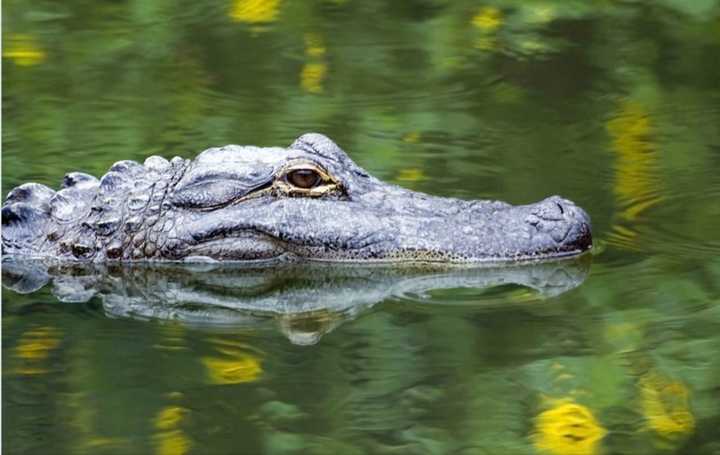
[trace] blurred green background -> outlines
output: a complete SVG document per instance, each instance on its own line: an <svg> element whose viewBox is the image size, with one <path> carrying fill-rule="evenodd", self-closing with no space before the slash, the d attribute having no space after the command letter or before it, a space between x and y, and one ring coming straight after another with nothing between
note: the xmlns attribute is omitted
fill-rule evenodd
<svg viewBox="0 0 720 455"><path fill-rule="evenodd" d="M720 361L720 2L715 0L333 1L244 0L208 1L126 0L4 1L2 15L2 193L23 182L37 181L56 188L66 172L80 170L100 176L114 161L158 155L191 157L209 146L228 144L287 145L306 130L327 133L358 163L382 179L434 194L528 203L556 193L574 200L593 217L595 249L591 276L580 288L546 300L511 287L487 294L444 293L458 304L409 303L392 298L331 332L315 346L293 346L278 332L207 332L180 325L106 318L97 302L81 305L59 304L48 291L24 297L3 289L3 448L6 453L429 453L544 453L563 454L654 453L720 454Z"/></svg>

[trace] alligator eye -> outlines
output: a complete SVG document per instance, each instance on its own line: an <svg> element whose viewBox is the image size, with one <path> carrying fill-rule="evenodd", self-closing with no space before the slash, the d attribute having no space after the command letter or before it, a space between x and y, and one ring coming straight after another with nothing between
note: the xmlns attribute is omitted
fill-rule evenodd
<svg viewBox="0 0 720 455"><path fill-rule="evenodd" d="M298 169L287 173L286 179L289 183L296 187L303 189L309 189L316 186L322 182L322 178L319 173L311 169Z"/></svg>

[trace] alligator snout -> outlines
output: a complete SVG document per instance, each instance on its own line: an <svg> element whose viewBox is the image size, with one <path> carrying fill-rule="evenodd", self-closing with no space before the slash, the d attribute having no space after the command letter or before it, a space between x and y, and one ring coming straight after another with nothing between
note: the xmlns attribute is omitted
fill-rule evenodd
<svg viewBox="0 0 720 455"><path fill-rule="evenodd" d="M550 237L562 251L586 250L591 247L592 242L589 216L586 212L569 200L556 196L552 196L530 206L530 213L525 217L525 222L531 226L534 234L546 235Z"/></svg>

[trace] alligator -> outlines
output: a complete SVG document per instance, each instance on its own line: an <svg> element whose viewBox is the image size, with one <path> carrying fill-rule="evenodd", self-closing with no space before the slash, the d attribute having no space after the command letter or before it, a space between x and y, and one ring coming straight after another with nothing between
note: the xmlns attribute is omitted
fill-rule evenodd
<svg viewBox="0 0 720 455"><path fill-rule="evenodd" d="M354 163L342 149L326 136L314 132L301 135L287 148L228 145L204 150L195 159L148 157L143 164L128 160L116 162L101 179L77 171L66 174L59 192L39 183L27 183L10 190L2 208L2 254L97 263L116 261L290 261L305 260L354 262L467 263L521 261L578 255L593 247L589 215L569 200L554 195L534 204L514 206L504 202L436 197L384 183Z"/></svg>
<svg viewBox="0 0 720 455"><path fill-rule="evenodd" d="M494 291L485 298L482 290L501 287L513 293L518 286L524 288L534 301L557 296L577 287L587 278L591 258L584 256L558 261L508 263L475 267L398 267L393 264L284 263L280 264L258 263L249 267L244 264L230 263L205 263L151 262L139 264L115 263L85 263L29 259L19 256L5 256L2 261L2 286L20 294L31 294L45 287L61 302L88 305L90 310L97 309L108 317L177 322L206 331L238 331L277 327L296 345L316 344L324 334L367 312L377 304L389 300L422 304L459 304L457 297L449 301L442 298L443 290L472 289L469 300L474 306L482 305L485 309L508 302ZM4 309L11 313L18 311L11 298Z"/></svg>

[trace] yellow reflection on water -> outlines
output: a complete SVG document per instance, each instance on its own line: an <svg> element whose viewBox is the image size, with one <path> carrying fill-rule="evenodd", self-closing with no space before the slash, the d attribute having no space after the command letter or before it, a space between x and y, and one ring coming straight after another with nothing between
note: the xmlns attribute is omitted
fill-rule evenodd
<svg viewBox="0 0 720 455"><path fill-rule="evenodd" d="M279 12L280 0L233 0L229 14L230 18L237 22L255 24L272 22L276 20Z"/></svg>
<svg viewBox="0 0 720 455"><path fill-rule="evenodd" d="M481 8L473 17L471 20L473 26L485 32L491 32L497 30L502 25L503 21L502 13L498 8L491 6L486 6Z"/></svg>
<svg viewBox="0 0 720 455"><path fill-rule="evenodd" d="M27 360L41 360L46 358L51 350L57 347L60 341L59 337L60 333L58 330L52 327L40 327L29 330L22 335L15 349L16 356Z"/></svg>
<svg viewBox="0 0 720 455"><path fill-rule="evenodd" d="M406 168L400 170L396 178L398 181L415 182L420 181L425 179L425 176L423 170L418 168Z"/></svg>
<svg viewBox="0 0 720 455"><path fill-rule="evenodd" d="M178 406L167 406L160 411L153 421L154 427L157 431L154 436L155 444L156 448L155 453L158 455L185 455L190 449L192 444L189 438L185 435L180 426L190 410Z"/></svg>
<svg viewBox="0 0 720 455"><path fill-rule="evenodd" d="M498 8L491 6L486 6L479 9L477 13L472 17L471 22L472 26L479 30L482 34L475 39L474 47L483 51L490 51L498 49L498 43L495 32L503 25L503 17L502 13Z"/></svg>
<svg viewBox="0 0 720 455"><path fill-rule="evenodd" d="M17 345L14 350L14 357L22 363L12 371L17 374L26 375L43 374L49 372L42 362L49 356L51 351L59 346L61 339L61 332L57 329L53 327L42 326L31 329L21 335Z"/></svg>
<svg viewBox="0 0 720 455"><path fill-rule="evenodd" d="M312 93L323 93L323 84L327 71L327 65L323 62L311 62L304 65L301 72L301 87L306 91Z"/></svg>
<svg viewBox="0 0 720 455"><path fill-rule="evenodd" d="M633 219L641 212L659 201L658 195L659 179L657 175L658 158L656 148L652 141L652 134L653 130L647 110L639 103L631 101L625 101L620 107L616 115L607 122L607 129L612 138L612 148L617 153L616 176L614 190L619 202L628 206L623 212L624 218Z"/></svg>
<svg viewBox="0 0 720 455"><path fill-rule="evenodd" d="M418 131L411 131L403 135L401 140L406 143L415 144L419 143L421 141L422 137L421 133Z"/></svg>
<svg viewBox="0 0 720 455"><path fill-rule="evenodd" d="M208 378L211 383L216 384L234 384L252 382L258 380L261 376L263 372L260 356L250 348L244 345L241 344L237 345L227 345L216 347L219 355L202 357L202 361L207 370Z"/></svg>
<svg viewBox="0 0 720 455"><path fill-rule="evenodd" d="M599 453L600 442L607 432L598 422L590 410L586 407L577 403L570 399L563 399L555 402L551 408L542 412L536 417L533 438L533 443L537 449L554 454L563 455L589 455Z"/></svg>
<svg viewBox="0 0 720 455"><path fill-rule="evenodd" d="M321 35L314 33L307 33L305 36L305 55L308 60L302 68L300 76L300 85L303 90L309 93L319 94L324 91L323 84L327 74L328 66L324 59L327 50Z"/></svg>
<svg viewBox="0 0 720 455"><path fill-rule="evenodd" d="M169 406L162 409L155 418L154 423L155 428L161 430L170 430L176 428L182 421L187 411L186 409L178 406Z"/></svg>
<svg viewBox="0 0 720 455"><path fill-rule="evenodd" d="M90 436L85 443L83 448L92 450L103 449L120 450L127 451L130 445L130 441L129 438L117 437Z"/></svg>
<svg viewBox="0 0 720 455"><path fill-rule="evenodd" d="M620 105L615 115L607 121L606 128L612 139L612 149L616 155L614 192L621 210L619 214L620 222L633 222L643 212L661 201L660 191L661 183L658 170L658 157L657 148L653 142L653 127L647 110L640 102L625 100ZM632 248L638 234L628 226L622 226L616 223L610 236L609 242Z"/></svg>
<svg viewBox="0 0 720 455"><path fill-rule="evenodd" d="M305 36L305 52L308 57L319 58L324 56L326 52L326 48L322 36L316 33L306 33Z"/></svg>
<svg viewBox="0 0 720 455"><path fill-rule="evenodd" d="M642 376L639 382L642 412L646 420L647 427L663 438L675 439L689 435L694 431L695 421L689 405L689 389L681 382L672 380L654 371L652 371Z"/></svg>
<svg viewBox="0 0 720 455"><path fill-rule="evenodd" d="M11 34L7 39L2 53L3 57L9 59L19 66L32 66L42 63L46 58L46 53L41 48L33 36L26 34Z"/></svg>

